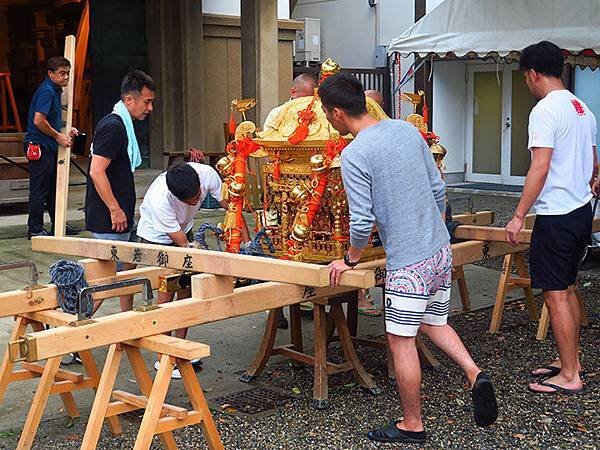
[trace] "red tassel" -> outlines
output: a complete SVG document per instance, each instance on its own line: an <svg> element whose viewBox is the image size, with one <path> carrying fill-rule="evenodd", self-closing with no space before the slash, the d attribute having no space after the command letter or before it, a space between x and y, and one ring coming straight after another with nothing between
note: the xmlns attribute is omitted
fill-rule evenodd
<svg viewBox="0 0 600 450"><path fill-rule="evenodd" d="M289 142L294 145L298 144L303 141L305 140L308 135L309 130L307 125L304 123L299 123L299 124L294 132L288 139Z"/></svg>
<svg viewBox="0 0 600 450"><path fill-rule="evenodd" d="M274 163L273 172L273 177L275 181L279 181L280 179L280 166L279 161L278 161Z"/></svg>
<svg viewBox="0 0 600 450"><path fill-rule="evenodd" d="M228 130L230 135L234 135L237 127L234 116L234 112L232 111L231 110L228 124Z"/></svg>
<svg viewBox="0 0 600 450"><path fill-rule="evenodd" d="M427 104L425 98L423 98L422 113L424 123L428 124L429 120L429 113Z"/></svg>

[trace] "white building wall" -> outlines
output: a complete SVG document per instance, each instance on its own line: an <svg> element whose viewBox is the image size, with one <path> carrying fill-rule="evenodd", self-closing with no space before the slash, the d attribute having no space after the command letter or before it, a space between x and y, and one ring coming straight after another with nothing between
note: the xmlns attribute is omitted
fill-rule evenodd
<svg viewBox="0 0 600 450"><path fill-rule="evenodd" d="M321 22L321 59L331 58L337 62L343 67L360 68L373 68L376 37L376 8L371 8L366 0L326 0L322 1L306 0L299 0L292 14L292 18L300 20L307 17L312 18L319 18Z"/></svg>
<svg viewBox="0 0 600 450"><path fill-rule="evenodd" d="M600 70L595 70L593 71L589 68L582 69L578 67L575 71L574 86L574 94L583 100L591 110L595 116L599 130L600 128ZM600 151L600 131L597 134L597 151Z"/></svg>
<svg viewBox="0 0 600 450"><path fill-rule="evenodd" d="M240 16L241 1L245 0L203 0L202 9L204 13L218 14ZM289 0L278 0L278 19L289 19Z"/></svg>
<svg viewBox="0 0 600 450"><path fill-rule="evenodd" d="M463 181L465 157L466 94L466 63L459 61L436 61L434 65L433 80L433 95L434 99L433 112L433 130L440 138L440 142L448 151L446 158L446 181L450 183L454 182Z"/></svg>

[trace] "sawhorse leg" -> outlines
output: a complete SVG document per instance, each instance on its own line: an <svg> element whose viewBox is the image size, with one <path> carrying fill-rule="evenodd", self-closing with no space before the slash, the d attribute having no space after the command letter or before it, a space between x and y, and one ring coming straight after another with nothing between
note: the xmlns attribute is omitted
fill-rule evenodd
<svg viewBox="0 0 600 450"><path fill-rule="evenodd" d="M46 405L61 361L61 356L51 358L47 360L37 389L32 401L30 409L17 446L17 449L21 450L30 449L33 444L34 438Z"/></svg>
<svg viewBox="0 0 600 450"><path fill-rule="evenodd" d="M10 360L8 346L4 353L4 355L0 364L0 402L1 402L9 384L10 383L14 365ZM9 339L9 342L17 340L19 337L24 335L27 327L27 320L20 316L16 317L15 325Z"/></svg>
<svg viewBox="0 0 600 450"><path fill-rule="evenodd" d="M160 357L159 367L150 393L144 415L139 429L134 447L134 450L144 450L149 449L153 439L155 430L161 415L162 409L167 393L175 364L175 360L172 356L163 354ZM173 440L174 447L167 448L178 448Z"/></svg>
<svg viewBox="0 0 600 450"><path fill-rule="evenodd" d="M248 383L250 382L263 371L272 353L277 332L277 318L279 309L271 309L269 313L267 320L265 331L260 347L255 359L240 377L240 381Z"/></svg>
<svg viewBox="0 0 600 450"><path fill-rule="evenodd" d="M359 384L375 395L380 394L382 390L368 373L360 361L354 347L349 327L344 314L341 303L332 305L330 313L333 317L338 333L343 352L346 359L352 365L354 373Z"/></svg>
<svg viewBox="0 0 600 450"><path fill-rule="evenodd" d="M122 357L122 350L118 349L117 344L112 344L109 348L104 367L101 375L83 440L81 448L85 449L90 448L96 448L111 397L113 388L115 382Z"/></svg>
<svg viewBox="0 0 600 450"><path fill-rule="evenodd" d="M533 290L531 286L530 278L524 256L522 252L519 252L514 255L514 261L520 280L523 280L522 287L526 302L530 318L533 322L539 320L539 315L533 294Z"/></svg>
<svg viewBox="0 0 600 450"><path fill-rule="evenodd" d="M220 436L215 424L201 387L199 383L195 372L189 361L184 361L178 360L178 365L186 391L190 399L193 409L200 412L202 419L201 426L204 437L210 450L220 450L224 449Z"/></svg>
<svg viewBox="0 0 600 450"><path fill-rule="evenodd" d="M146 366L139 349L131 346L125 346L125 350L126 352L141 392L150 400L151 393L153 390L153 382L147 370ZM168 449L178 449L172 431L167 431L158 435L163 444ZM172 370L171 368L167 381L167 390ZM163 357L169 355L161 355L161 364ZM164 396L161 405L164 403Z"/></svg>

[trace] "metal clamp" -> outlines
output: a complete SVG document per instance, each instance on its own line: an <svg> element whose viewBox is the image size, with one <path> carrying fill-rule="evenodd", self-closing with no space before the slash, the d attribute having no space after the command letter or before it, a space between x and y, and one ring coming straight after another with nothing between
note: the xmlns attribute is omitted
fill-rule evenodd
<svg viewBox="0 0 600 450"><path fill-rule="evenodd" d="M35 339L31 340L25 335L20 337L13 341L9 341L8 346L9 360L13 363L24 361L37 361L37 348Z"/></svg>
<svg viewBox="0 0 600 450"><path fill-rule="evenodd" d="M145 305L134 308L137 311L146 311L158 308L153 302L153 295L151 281L147 278L135 278L133 279L125 280L106 284L86 287L80 290L78 294L78 309L77 313L78 321L74 325L81 325L93 322L87 315L86 303L91 300L91 296L93 293L139 285L143 285L142 296Z"/></svg>
<svg viewBox="0 0 600 450"><path fill-rule="evenodd" d="M33 290L39 289L45 287L45 286L39 284L39 273L36 266L34 262L30 260L19 261L10 263L0 264L0 271L26 267L30 267L30 274L31 282L25 289L27 292L27 298L32 298L33 294Z"/></svg>
<svg viewBox="0 0 600 450"><path fill-rule="evenodd" d="M158 291L163 293L170 292L176 292L183 289L187 289L191 287L191 276L195 274L192 272L184 272L182 273L178 273L166 275L159 275L159 286Z"/></svg>

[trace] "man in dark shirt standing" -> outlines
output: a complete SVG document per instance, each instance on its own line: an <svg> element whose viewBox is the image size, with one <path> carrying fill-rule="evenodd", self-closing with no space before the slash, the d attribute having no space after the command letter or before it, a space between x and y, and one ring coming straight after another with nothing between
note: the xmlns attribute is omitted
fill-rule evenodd
<svg viewBox="0 0 600 450"><path fill-rule="evenodd" d="M100 239L123 241L136 241L134 216L136 197L133 173L141 163L140 153L133 127L133 120L143 120L152 112L155 95L155 84L151 77L139 70L133 70L126 75L121 84L121 100L115 104L114 110L99 121L94 134L86 197L86 229L90 231L95 238ZM122 310L132 309L133 295L120 296ZM117 270L129 269L133 266L117 263Z"/></svg>
<svg viewBox="0 0 600 450"><path fill-rule="evenodd" d="M50 235L48 231L44 229L44 210L48 211L52 222L54 223L57 155L59 145L70 147L72 142L72 137L79 133L74 127L67 133L61 133L62 121L61 97L62 89L68 85L71 65L68 59L61 57L50 57L47 62L47 76L35 92L31 102L28 117L26 134L24 141L25 151L29 160L30 183L28 229L28 237ZM76 234L76 230L68 227L67 234ZM38 145L40 151L34 150ZM31 146L33 151L27 151Z"/></svg>

